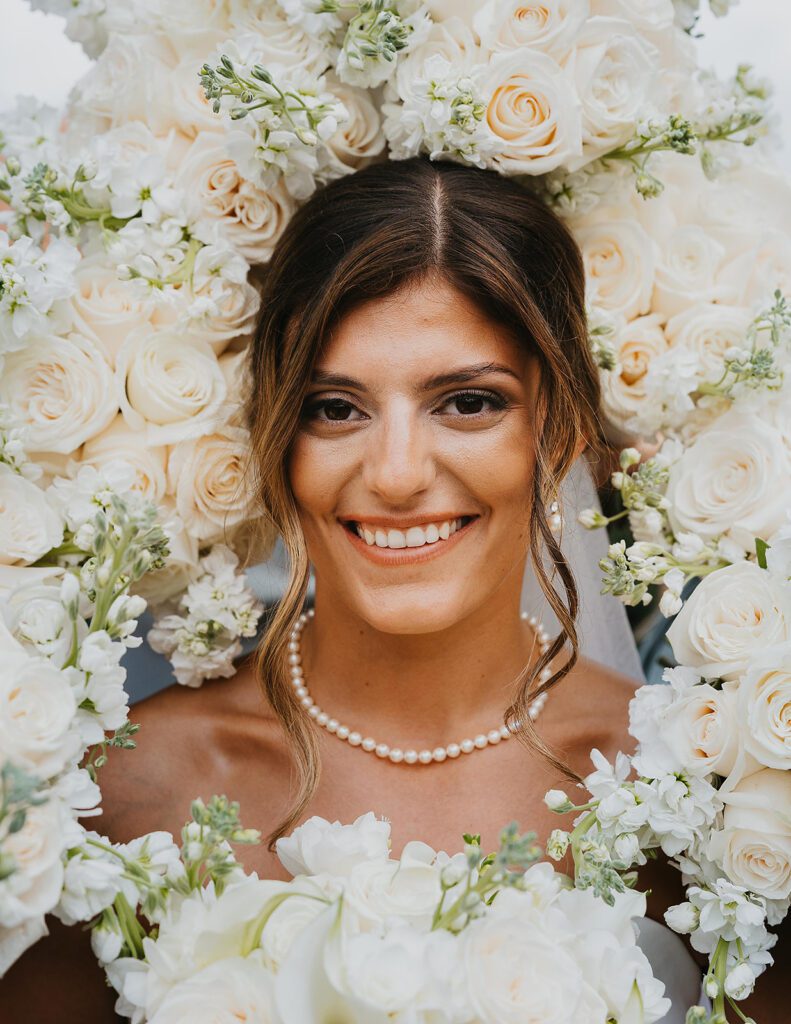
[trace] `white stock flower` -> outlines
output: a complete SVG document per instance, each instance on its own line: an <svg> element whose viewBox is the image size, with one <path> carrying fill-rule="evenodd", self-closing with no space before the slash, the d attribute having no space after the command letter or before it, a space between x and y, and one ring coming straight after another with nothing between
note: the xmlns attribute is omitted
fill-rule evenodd
<svg viewBox="0 0 791 1024"><path fill-rule="evenodd" d="M80 740L73 727L77 703L67 677L47 659L4 650L0 678L0 749L5 757L42 779L48 779L63 770L80 752Z"/></svg>
<svg viewBox="0 0 791 1024"><path fill-rule="evenodd" d="M192 1024L216 1024L221 1021L249 1021L258 1024L276 1024L272 997L273 977L255 956L229 958L205 967L172 988L152 1015L146 1018L150 1024L182 1024L187 1020Z"/></svg>
<svg viewBox="0 0 791 1024"><path fill-rule="evenodd" d="M42 250L31 237L25 235L14 241L9 240L7 232L0 230L0 354L17 350L25 345L31 335L48 333L52 326L52 317L47 316L57 301L68 298L74 291L73 273L80 260L80 253L74 246L63 240L51 238L46 250Z"/></svg>
<svg viewBox="0 0 791 1024"><path fill-rule="evenodd" d="M28 808L23 828L5 837L3 843L3 854L12 858L16 869L0 882L0 926L10 929L26 921L50 912L58 901L63 881L64 871L61 857L64 845L64 830L67 813L58 799L51 798L44 803Z"/></svg>
<svg viewBox="0 0 791 1024"><path fill-rule="evenodd" d="M791 817L787 811L791 804L791 776L788 772L765 768L744 778L733 788L722 794L725 805L722 828L712 832L709 839L707 855L723 869L728 880L768 899L787 899L791 893Z"/></svg>
<svg viewBox="0 0 791 1024"><path fill-rule="evenodd" d="M26 446L30 452L71 453L87 440L107 427L118 411L119 397L109 364L94 343L75 332L64 337L44 336L29 340L24 349L7 355L0 381L0 400L9 406L17 422L27 427Z"/></svg>
<svg viewBox="0 0 791 1024"><path fill-rule="evenodd" d="M171 492L175 494L177 511L190 534L204 544L221 538L225 532L252 517L255 496L249 464L250 442L248 432L240 428L226 427L222 431L178 444L172 449L168 464L168 474Z"/></svg>
<svg viewBox="0 0 791 1024"><path fill-rule="evenodd" d="M292 832L288 837L282 837L276 841L276 853L282 864L292 875L311 874L326 874L348 876L358 863L376 860L386 860L389 854L390 836L390 823L377 819L372 811L358 817L351 825L343 825L338 821L331 823L317 816L311 818Z"/></svg>
<svg viewBox="0 0 791 1024"><path fill-rule="evenodd" d="M594 221L583 219L574 227L575 238L582 252L586 270L588 302L630 320L649 312L654 279L654 270L656 258L656 243L636 221L611 218L603 219L598 212Z"/></svg>
<svg viewBox="0 0 791 1024"><path fill-rule="evenodd" d="M495 54L481 73L480 89L488 99L485 117L487 126L495 138L495 153L489 161L499 171L506 174L542 174L567 163L582 152L582 129L579 101L569 76L553 59L544 53L530 51Z"/></svg>
<svg viewBox="0 0 791 1024"><path fill-rule="evenodd" d="M155 333L137 331L130 334L118 354L116 372L121 398L121 412L132 430L145 430L148 442L152 444L171 444L211 432L219 423L222 405L226 396L226 385L213 351L206 342L182 334L171 328L164 328Z"/></svg>
<svg viewBox="0 0 791 1024"><path fill-rule="evenodd" d="M659 54L627 21L613 18L589 17L574 42L574 52L567 58L582 106L582 155L568 164L572 170L618 147L633 135L637 124L650 108L659 66Z"/></svg>
<svg viewBox="0 0 791 1024"><path fill-rule="evenodd" d="M89 633L81 644L78 665L86 675L84 695L91 704L93 714L104 731L117 729L128 719L128 696L124 687L127 672L118 664L126 649L123 643L111 639L105 630Z"/></svg>
<svg viewBox="0 0 791 1024"><path fill-rule="evenodd" d="M540 3L521 0L489 0L479 7L473 21L473 25L485 49L498 52L526 49L547 53L561 61L568 55L589 13L589 0L550 0Z"/></svg>
<svg viewBox="0 0 791 1024"><path fill-rule="evenodd" d="M706 678L736 679L748 668L756 653L769 645L783 643L791 639L791 594L768 573L753 563L744 561L722 568L704 578L686 601L667 633L676 661L695 668Z"/></svg>
<svg viewBox="0 0 791 1024"><path fill-rule="evenodd" d="M184 155L175 182L186 194L188 213L195 218L209 218L218 225L229 242L248 259L254 262L266 262L295 208L295 202L281 181L267 189L260 188L253 182L243 178L228 152L224 133L201 131Z"/></svg>
<svg viewBox="0 0 791 1024"><path fill-rule="evenodd" d="M748 752L764 766L784 770L791 768L791 642L758 650L738 684L738 708L744 728L745 746Z"/></svg>
<svg viewBox="0 0 791 1024"><path fill-rule="evenodd" d="M646 386L646 377L652 361L667 352L668 348L660 317L655 314L649 314L630 321L617 333L615 343L616 365L615 369L602 375L602 398L605 410L617 425L624 426L631 417L641 412L649 397Z"/></svg>
<svg viewBox="0 0 791 1024"><path fill-rule="evenodd" d="M704 778L673 772L647 782L639 781L635 784L635 798L643 805L648 825L658 838L662 850L669 857L676 857L710 834L711 827L721 807L721 800L717 791Z"/></svg>
<svg viewBox="0 0 791 1024"><path fill-rule="evenodd" d="M125 419L120 414L106 429L86 442L81 453L81 464L93 466L100 470L121 460L134 470L132 488L149 501L159 504L167 491L167 450L164 446L148 445L138 432L129 427Z"/></svg>
<svg viewBox="0 0 791 1024"><path fill-rule="evenodd" d="M63 522L49 493L17 473L5 464L0 463L0 565L9 565L33 563L61 543L63 536Z"/></svg>
<svg viewBox="0 0 791 1024"><path fill-rule="evenodd" d="M747 552L755 551L755 537L766 539L784 523L787 506L786 489L777 483L791 476L791 460L779 432L764 421L757 412L743 411L735 407L699 433L671 468L666 495L669 503L668 516L673 529L696 533L705 539L713 539L723 534Z"/></svg>
<svg viewBox="0 0 791 1024"><path fill-rule="evenodd" d="M112 904L122 887L121 881L125 868L119 859L86 843L71 851L66 859L62 893L58 904L54 911L57 917L66 925L73 925L80 921L88 921ZM108 840L94 832L86 833L85 838L111 845Z"/></svg>

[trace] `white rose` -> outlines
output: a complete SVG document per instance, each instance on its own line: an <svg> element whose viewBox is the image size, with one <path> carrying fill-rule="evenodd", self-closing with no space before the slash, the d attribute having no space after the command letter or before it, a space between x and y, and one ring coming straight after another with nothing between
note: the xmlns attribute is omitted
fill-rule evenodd
<svg viewBox="0 0 791 1024"><path fill-rule="evenodd" d="M48 493L4 464L0 464L0 566L34 562L60 544L63 538L63 522L55 504Z"/></svg>
<svg viewBox="0 0 791 1024"><path fill-rule="evenodd" d="M424 6L435 23L441 23L453 17L457 17L467 25L471 26L479 6L479 0L425 0Z"/></svg>
<svg viewBox="0 0 791 1024"><path fill-rule="evenodd" d="M207 218L216 222L229 242L248 259L254 262L265 262L270 256L277 241L294 211L296 204L281 182L266 191L243 178L228 152L224 132L199 132L186 154L176 177L176 184L186 195L188 212L196 218Z"/></svg>
<svg viewBox="0 0 791 1024"><path fill-rule="evenodd" d="M80 741L73 728L77 705L71 686L64 675L48 659L4 652L0 676L0 749L5 757L43 779L56 775L79 753Z"/></svg>
<svg viewBox="0 0 791 1024"><path fill-rule="evenodd" d="M159 504L164 496L167 488L167 449L163 446L147 445L140 433L130 428L123 416L118 415L106 430L92 438L85 445L81 454L81 464L93 465L98 468L120 461L127 463L134 470L135 478L133 488L154 504Z"/></svg>
<svg viewBox="0 0 791 1024"><path fill-rule="evenodd" d="M542 51L561 61L567 56L589 13L588 0L545 0L541 2L527 0L489 0L480 7L474 18L473 26L485 48L495 52L509 51L525 48Z"/></svg>
<svg viewBox="0 0 791 1024"><path fill-rule="evenodd" d="M163 109L160 113L166 117L169 125L185 136L192 137L203 131L217 131L220 126L220 118L213 111L197 72L200 62L191 54L183 58L170 72L168 78L168 88L160 98Z"/></svg>
<svg viewBox="0 0 791 1024"><path fill-rule="evenodd" d="M716 275L725 255L725 248L705 228L692 224L681 224L661 244L661 249L656 269L652 308L667 317L673 317L684 312L690 306L699 302L707 303L726 300L731 291L724 286L716 284Z"/></svg>
<svg viewBox="0 0 791 1024"><path fill-rule="evenodd" d="M411 842L406 845L399 861L378 859L367 860L354 866L350 872L344 895L346 906L375 926L377 922L394 916L413 925L417 930L429 930L434 912L441 898L440 869L437 865L435 851L422 842Z"/></svg>
<svg viewBox="0 0 791 1024"><path fill-rule="evenodd" d="M737 684L731 681L718 690L707 684L692 686L662 712L659 728L662 738L678 759L678 764L687 772L706 775L712 772L722 776L730 775L739 755L743 736L742 721L737 710Z"/></svg>
<svg viewBox="0 0 791 1024"><path fill-rule="evenodd" d="M279 838L276 843L276 853L282 864L292 875L309 874L326 874L347 876L358 862L376 859L387 859L390 845L390 826L388 822L377 819L372 811L358 817L351 825L343 825L338 821L331 823L317 816L312 817L286 837Z"/></svg>
<svg viewBox="0 0 791 1024"><path fill-rule="evenodd" d="M765 422L759 414L734 408L701 432L671 468L666 496L670 504L668 515L674 531L693 532L708 540L724 534L747 552L755 551L755 537L767 539L784 523L787 506L787 489L777 483L787 481L791 473L791 462L780 434Z"/></svg>
<svg viewBox="0 0 791 1024"><path fill-rule="evenodd" d="M712 833L708 845L707 856L723 868L729 880L769 899L785 900L791 892L791 772L766 768L742 779L734 789L722 793L725 807L722 829Z"/></svg>
<svg viewBox="0 0 791 1024"><path fill-rule="evenodd" d="M297 25L290 22L283 9L284 4L250 4L248 0L231 0L232 21L235 31L251 32L256 38L256 52L261 63L268 68L273 64L285 70L300 71L312 78L318 78L327 68L330 62L327 48Z"/></svg>
<svg viewBox="0 0 791 1024"><path fill-rule="evenodd" d="M673 349L684 348L696 354L703 373L703 380L716 382L722 377L725 353L733 346L743 346L752 317L749 310L743 307L714 303L702 303L690 307L670 320L666 326L666 335Z"/></svg>
<svg viewBox="0 0 791 1024"><path fill-rule="evenodd" d="M736 679L747 669L756 652L768 646L791 640L791 594L765 570L760 569L755 563L744 561L718 570L703 579L688 599L668 630L667 635L677 661L683 665L694 667L706 678Z"/></svg>
<svg viewBox="0 0 791 1024"><path fill-rule="evenodd" d="M283 900L270 916L261 936L260 946L265 966L277 973L285 962L295 940L326 908L327 904L321 889L308 884L308 880L304 880L303 892L295 889L294 894Z"/></svg>
<svg viewBox="0 0 791 1024"><path fill-rule="evenodd" d="M459 77L468 76L482 60L482 55L469 21L453 15L433 24L427 37L409 49L406 55L399 58L394 77L385 85L385 96L390 100L405 99L416 99L415 83L427 80L426 66L429 61L436 62L437 57L442 57Z"/></svg>
<svg viewBox="0 0 791 1024"><path fill-rule="evenodd" d="M791 644L787 643L770 648L759 653L740 680L738 687L738 703L740 716L745 728L745 747L760 763L768 767L788 770L791 766Z"/></svg>
<svg viewBox="0 0 791 1024"><path fill-rule="evenodd" d="M74 275L77 290L71 301L79 328L85 328L85 332L105 355L110 365L114 365L116 355L128 333L134 329L148 324L154 312L155 304L151 298L143 294L129 283L119 280L115 268L108 266L104 256L94 256L83 259Z"/></svg>
<svg viewBox="0 0 791 1024"><path fill-rule="evenodd" d="M504 174L542 174L568 162L581 154L582 139L579 100L568 75L552 58L543 53L530 51L495 54L481 73L483 94L489 97L486 112L486 122L498 145L498 151L491 161L496 168Z"/></svg>
<svg viewBox="0 0 791 1024"><path fill-rule="evenodd" d="M168 464L168 475L171 493L175 494L177 512L191 535L204 544L217 540L228 530L251 517L256 496L250 466L250 435L243 429L228 426L222 431L176 445L171 452Z"/></svg>
<svg viewBox="0 0 791 1024"><path fill-rule="evenodd" d="M654 241L635 220L603 219L598 214L595 221L581 220L574 226L574 234L582 253L586 271L588 301L612 313L621 315L628 320L647 313L650 308L656 258L656 246Z"/></svg>
<svg viewBox="0 0 791 1024"><path fill-rule="evenodd" d="M632 21L637 29L647 33L666 30L672 27L674 19L674 6L672 0L592 0L592 13L596 15L610 15L616 17L626 18Z"/></svg>
<svg viewBox="0 0 791 1024"><path fill-rule="evenodd" d="M776 231L769 231L759 243L732 260L719 271L718 280L723 286L732 289L735 303L747 305L771 305L774 291L779 289L786 295L791 294L791 242L786 235Z"/></svg>
<svg viewBox="0 0 791 1024"><path fill-rule="evenodd" d="M335 174L349 173L366 165L383 152L386 142L382 127L382 122L378 107L370 99L368 90L357 88L339 81L334 75L327 75L327 88L344 106L348 116L326 143Z"/></svg>
<svg viewBox="0 0 791 1024"><path fill-rule="evenodd" d="M583 151L581 156L568 165L572 171L593 159L615 149L633 135L637 122L644 116L654 90L660 55L634 29L628 22L614 18L594 17L588 19L576 39L574 52L568 57L568 66L572 70L577 92L582 104L582 129Z"/></svg>
<svg viewBox="0 0 791 1024"><path fill-rule="evenodd" d="M147 1018L150 1024L183 1024L188 1021L192 1024L217 1024L222 1021L248 1021L252 1024L275 1024L272 996L273 977L254 955L246 958L234 957L210 965L187 978L170 991L154 1014Z"/></svg>
<svg viewBox="0 0 791 1024"><path fill-rule="evenodd" d="M62 667L70 654L73 640L73 630L72 621L65 608L60 585L31 583L20 587L9 595L0 609L11 632L22 644L29 645L33 652L52 660L57 667ZM78 638L87 628L83 619L77 618ZM77 586L75 576L69 579Z"/></svg>
<svg viewBox="0 0 791 1024"><path fill-rule="evenodd" d="M607 1008L602 1000L586 983L572 948L564 948L563 933L558 934L557 923L552 928L548 916L535 913L528 901L520 900L517 891L507 889L500 892L489 913L468 925L459 938L459 953L465 1005L471 1009L480 1024L522 1024L526 1021L539 1021L554 1024L575 1024L580 1021L605 1020Z"/></svg>
<svg viewBox="0 0 791 1024"><path fill-rule="evenodd" d="M179 333L174 329L165 328L155 333L133 331L119 352L116 370L118 387L122 394L121 412L132 430L145 430L148 444L170 444L210 432L219 425L222 405L226 396L226 386L214 352L206 342Z"/></svg>
<svg viewBox="0 0 791 1024"><path fill-rule="evenodd" d="M18 831L5 837L3 843L3 854L12 858L16 869L0 888L0 927L12 928L31 918L50 912L58 901L63 883L64 872L61 856L63 850L66 816L59 800L53 798L42 804L28 809L24 826Z"/></svg>
<svg viewBox="0 0 791 1024"><path fill-rule="evenodd" d="M667 352L668 346L661 324L661 318L653 313L632 320L618 332L616 347L617 364L613 371L602 374L602 402L607 413L618 425L625 425L629 418L640 411L646 399L646 375L653 360Z"/></svg>
<svg viewBox="0 0 791 1024"><path fill-rule="evenodd" d="M24 349L7 355L0 380L0 400L9 406L13 417L28 429L25 446L29 452L71 453L87 440L107 427L118 411L119 397L110 366L94 343L73 332L65 337L46 336L28 340Z"/></svg>

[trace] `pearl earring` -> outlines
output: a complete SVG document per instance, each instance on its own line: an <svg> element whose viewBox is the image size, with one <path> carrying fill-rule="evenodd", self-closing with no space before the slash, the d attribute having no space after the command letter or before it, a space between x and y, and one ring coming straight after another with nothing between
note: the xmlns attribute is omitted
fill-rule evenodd
<svg viewBox="0 0 791 1024"><path fill-rule="evenodd" d="M558 533L561 531L563 523L562 514L560 510L559 504L557 501L553 501L549 506L547 516L550 529L553 533Z"/></svg>

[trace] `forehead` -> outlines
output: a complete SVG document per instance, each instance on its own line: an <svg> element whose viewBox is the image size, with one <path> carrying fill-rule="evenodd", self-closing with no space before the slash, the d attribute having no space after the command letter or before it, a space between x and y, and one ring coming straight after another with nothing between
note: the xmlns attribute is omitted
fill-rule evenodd
<svg viewBox="0 0 791 1024"><path fill-rule="evenodd" d="M367 373L445 370L471 362L503 362L521 375L527 368L528 353L507 328L492 320L470 299L448 282L430 278L385 296L357 305L341 318L321 348L316 369L350 372L359 377Z"/></svg>

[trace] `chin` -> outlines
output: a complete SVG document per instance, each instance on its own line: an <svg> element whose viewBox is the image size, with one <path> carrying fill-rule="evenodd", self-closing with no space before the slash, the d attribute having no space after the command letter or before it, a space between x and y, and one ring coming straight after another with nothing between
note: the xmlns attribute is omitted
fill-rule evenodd
<svg viewBox="0 0 791 1024"><path fill-rule="evenodd" d="M439 633L454 626L471 611L463 595L454 598L446 589L440 595L431 587L425 594L413 593L390 599L379 592L372 603L367 602L359 611L360 617L369 623L371 627L383 633L398 635L417 635Z"/></svg>

